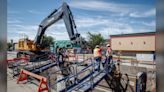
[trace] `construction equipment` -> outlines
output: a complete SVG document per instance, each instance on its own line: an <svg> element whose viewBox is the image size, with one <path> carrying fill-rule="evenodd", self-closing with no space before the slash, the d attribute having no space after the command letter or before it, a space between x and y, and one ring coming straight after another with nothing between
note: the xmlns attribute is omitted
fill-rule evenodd
<svg viewBox="0 0 164 92"><path fill-rule="evenodd" d="M68 3L63 2L62 6L58 9L56 9L51 13L40 23L37 34L34 41L30 40L26 38L24 39L20 39L18 43L18 49L19 51L17 55L19 58L22 55L26 55L26 56L28 55L32 61L39 60L39 59L41 56L45 56L46 59L50 53L50 51L46 48L42 46L42 42L46 29L52 25L53 24L62 19L63 19L68 33L70 39L72 43L77 44L75 43L80 43L79 38L80 38L80 34L77 31L75 23L73 17L72 13L68 5L66 4Z"/></svg>
<svg viewBox="0 0 164 92"><path fill-rule="evenodd" d="M126 92L127 88L129 84L129 80L128 75L125 75L127 80L126 79L123 87L120 80L125 80L120 77L115 77L114 72L116 70L114 65L110 65L105 67L100 70L102 71L95 71L95 65L94 63L90 65L89 65L84 68L79 72L77 72L77 68L76 67L76 72L73 74L68 73L61 79L56 81L51 85L48 86L50 87L62 81L64 81L66 86L65 88L60 90L60 92L67 92L78 91L87 92L94 89L97 85L99 83L100 83L104 78L111 89L117 92ZM52 13L43 20L39 26L38 32L34 41L27 39L20 40L18 44L20 52L19 50L18 56L21 56L19 55L24 54L30 56L31 59L32 57L31 62L33 59L36 63L36 60L40 60L41 57L47 58L51 53L50 52L47 48L43 48L42 43L42 42L46 29L61 19L63 19L66 26L69 37L73 44L74 43L80 43L80 34L77 32L75 23L73 19L73 16L68 5L64 2L61 7L57 10L55 9ZM27 80L27 75L29 75L35 78L40 80L40 84L38 88L38 92L45 90L43 89L48 90L47 78L42 76L38 75L37 74L52 67L57 65L57 62L52 62L54 63L49 63L34 69L31 69L21 70L20 75L18 79L18 83L20 81ZM145 90L146 78L147 77L146 74L140 74L138 77L136 90L139 90L136 92L142 92ZM81 78L77 76L87 71L89 70L89 74ZM67 71L62 67L60 70L64 76L64 72L62 71ZM48 79L50 79L51 74L48 74ZM46 88L42 88L42 84L46 86ZM25 77L24 78L21 76L25 75ZM71 80L71 83L68 82Z"/></svg>

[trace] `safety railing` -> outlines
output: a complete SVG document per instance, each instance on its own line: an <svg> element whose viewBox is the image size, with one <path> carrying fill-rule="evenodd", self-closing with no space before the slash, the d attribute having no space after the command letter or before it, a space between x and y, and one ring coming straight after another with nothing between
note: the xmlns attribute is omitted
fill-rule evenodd
<svg viewBox="0 0 164 92"><path fill-rule="evenodd" d="M67 71L70 70L69 73L71 75L74 74L74 67L73 66L66 67L53 72L48 72L48 73L46 77L48 78L49 81L51 79L51 77L53 74L58 74L63 71L62 71L67 70ZM48 82L50 87L51 87L56 84L55 83L54 84L51 84L51 81ZM66 78L61 79L60 81L56 82L56 83L60 82ZM71 70L73 70L71 71ZM72 68L72 69L71 68ZM73 71L73 72L72 71Z"/></svg>
<svg viewBox="0 0 164 92"><path fill-rule="evenodd" d="M8 65L9 66L11 67L12 65L12 73L14 78L15 76L19 75L21 69L24 69L32 72L36 70L37 72L38 69L43 69L41 68L48 66L46 67L51 66L49 67L56 65L54 63L56 62L53 62L50 60L46 62L29 62L29 59L27 58L16 58L8 60L7 59ZM40 71L42 70L38 70Z"/></svg>
<svg viewBox="0 0 164 92"><path fill-rule="evenodd" d="M12 68L12 73L13 77L14 77L19 74L21 68L27 65L28 65L29 61L28 63L29 59L30 58L13 58L15 59L11 59L7 60L8 66L11 70Z"/></svg>
<svg viewBox="0 0 164 92"><path fill-rule="evenodd" d="M77 84L77 86L68 91L71 92L74 90L75 91L81 90L79 89L86 84L90 84L86 86L88 87L84 90L82 91L86 91L91 90L103 79L109 71L110 71L112 70L108 70L108 72L106 70L108 69L103 69L98 72L97 73L93 67L90 71L90 76L87 77L88 79L84 81L84 79L82 83ZM104 74L100 77L98 77L98 76L102 75L100 74ZM107 68L106 66L105 68ZM99 79L96 79L97 78Z"/></svg>
<svg viewBox="0 0 164 92"><path fill-rule="evenodd" d="M69 67L65 68L64 68L57 71L55 71L55 73L60 72L64 70L68 70L68 68ZM74 75L76 73L72 73L75 72L74 68L75 67L71 66L69 68L72 68L73 71L70 75ZM49 81L50 79L51 77L52 72L51 74L50 72L50 75L49 73L47 77L48 79ZM48 83L48 85L51 85L50 81ZM62 79L65 80L65 82L68 77L64 79ZM61 80L58 80L60 81L56 81L58 82L63 81ZM22 70L21 73L20 75L22 75ZM24 71L26 71L25 69ZM84 69L83 68L83 70L84 70Z"/></svg>
<svg viewBox="0 0 164 92"><path fill-rule="evenodd" d="M30 58L15 58L11 59L8 59L7 62L9 67L10 67L10 63L12 67L13 64L15 64L28 63L29 59ZM21 61L21 62L20 63L20 61Z"/></svg>
<svg viewBox="0 0 164 92"><path fill-rule="evenodd" d="M65 86L67 87L63 90L66 92L67 92L67 90L71 88L71 86L72 88L74 84L78 85L80 82L84 81L84 78L85 80L88 76L86 76L82 78L81 79L81 80L77 77L78 75L89 71L89 75L91 74L92 76L93 71L90 69L86 69L88 70L85 70L79 73L72 77L76 78L75 79L73 83L75 83L71 85L69 86ZM65 82L67 83L67 80L68 82L71 78L70 76L68 79L67 78ZM79 80L80 80L80 81L79 82ZM62 91L62 90L61 89L61 91Z"/></svg>
<svg viewBox="0 0 164 92"><path fill-rule="evenodd" d="M78 88L86 83L91 82L89 84L91 85L87 85L91 88L88 88L92 90L96 84L94 84L94 80L97 76L103 72L105 71L103 70L102 70L95 75L96 76L92 75L95 73L91 74L91 76L89 76L89 79L81 84L77 86L75 86L77 87L71 90L76 90L74 89ZM94 70L90 70L90 73L94 72L92 71Z"/></svg>
<svg viewBox="0 0 164 92"><path fill-rule="evenodd" d="M80 62L78 62L76 68L75 66L76 71L76 75L77 73L78 67L84 65L85 62L89 60L93 65L95 63L92 62L92 58L87 58L89 59L86 59Z"/></svg>
<svg viewBox="0 0 164 92"><path fill-rule="evenodd" d="M62 82L63 81L66 83L67 83L68 80L73 80L74 78L73 84L70 86L65 88L64 90L66 90L70 88L72 86L78 83L80 81L77 81L77 75L78 75L86 71L88 71L88 67L89 68L93 66L93 64L91 64L89 65L81 70L81 71L71 75L65 77L56 81L52 84L51 83L51 87L57 84L58 83ZM83 81L82 79L81 81ZM65 85L66 85L66 84L65 84Z"/></svg>

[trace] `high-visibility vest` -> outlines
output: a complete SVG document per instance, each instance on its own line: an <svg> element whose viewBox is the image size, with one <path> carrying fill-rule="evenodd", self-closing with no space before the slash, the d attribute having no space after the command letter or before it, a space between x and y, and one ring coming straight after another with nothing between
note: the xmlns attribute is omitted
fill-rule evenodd
<svg viewBox="0 0 164 92"><path fill-rule="evenodd" d="M108 47L106 52L106 56L112 56L112 51L110 47Z"/></svg>
<svg viewBox="0 0 164 92"><path fill-rule="evenodd" d="M101 49L97 48L95 48L94 51L94 57L101 57Z"/></svg>

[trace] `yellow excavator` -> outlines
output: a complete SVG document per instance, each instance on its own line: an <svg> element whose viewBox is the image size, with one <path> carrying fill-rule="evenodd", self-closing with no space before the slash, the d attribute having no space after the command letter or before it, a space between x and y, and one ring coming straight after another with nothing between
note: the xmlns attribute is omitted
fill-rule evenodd
<svg viewBox="0 0 164 92"><path fill-rule="evenodd" d="M33 61L40 60L42 58L47 59L47 58L50 53L50 52L47 48L43 48L42 44L42 40L44 36L46 29L52 25L53 24L57 22L62 19L63 19L68 33L69 37L73 44L75 44L80 43L79 38L80 40L80 35L77 31L76 27L71 10L70 9L66 2L63 2L62 6L58 9L56 9L52 12L40 23L37 34L34 41L27 39L20 39L18 43L18 50L17 57L19 57L23 55L24 57L24 55L30 57L30 60Z"/></svg>
<svg viewBox="0 0 164 92"><path fill-rule="evenodd" d="M21 38L23 39L19 39L18 46L18 50L23 51L27 51L25 50L29 51L33 51L42 50L42 49L37 47L34 43L35 42L27 38Z"/></svg>

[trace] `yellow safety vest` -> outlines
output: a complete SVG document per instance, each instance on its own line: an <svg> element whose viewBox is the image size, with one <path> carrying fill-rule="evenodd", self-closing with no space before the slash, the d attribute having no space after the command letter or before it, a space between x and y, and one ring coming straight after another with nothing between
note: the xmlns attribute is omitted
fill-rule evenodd
<svg viewBox="0 0 164 92"><path fill-rule="evenodd" d="M101 50L99 48L95 48L94 51L94 57L101 57Z"/></svg>

